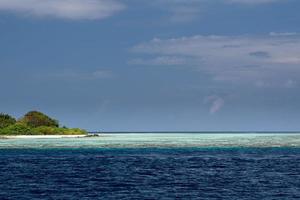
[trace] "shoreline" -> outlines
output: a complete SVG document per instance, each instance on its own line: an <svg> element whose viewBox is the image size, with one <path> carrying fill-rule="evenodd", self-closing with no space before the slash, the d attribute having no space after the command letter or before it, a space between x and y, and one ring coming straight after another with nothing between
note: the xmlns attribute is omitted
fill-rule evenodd
<svg viewBox="0 0 300 200"><path fill-rule="evenodd" d="M149 137L159 135L164 137L177 136L182 134L187 135L196 135L209 136L230 137L235 137L239 136L241 137L250 136L254 137L263 136L281 136L279 135L286 136L300 136L300 134L298 133L288 133L290 132L284 133L224 133L213 133L215 134L209 133L191 133L193 132L181 133L177 132L173 133L166 133L168 132L162 133L158 133L154 132L150 133L138 132L113 132L115 133L109 132L102 132L100 136L100 134L95 134L73 135L62 135L64 134L58 135L0 135L0 140L5 139L52 139L73 138L83 138L87 137L87 138L91 137L108 136L122 136L122 137L126 135L129 136L138 136L143 135Z"/></svg>

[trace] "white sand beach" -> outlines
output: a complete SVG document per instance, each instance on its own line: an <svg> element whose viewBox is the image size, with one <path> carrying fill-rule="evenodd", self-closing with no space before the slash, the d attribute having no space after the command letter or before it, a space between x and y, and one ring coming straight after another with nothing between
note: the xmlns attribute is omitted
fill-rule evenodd
<svg viewBox="0 0 300 200"><path fill-rule="evenodd" d="M16 136L1 136L1 138L6 139L51 139L68 138L80 138L88 136L86 135L18 135Z"/></svg>

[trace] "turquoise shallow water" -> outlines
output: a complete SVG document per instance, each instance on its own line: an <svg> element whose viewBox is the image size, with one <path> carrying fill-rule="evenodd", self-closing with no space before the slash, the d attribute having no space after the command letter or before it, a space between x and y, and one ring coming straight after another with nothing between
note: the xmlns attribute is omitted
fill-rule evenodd
<svg viewBox="0 0 300 200"><path fill-rule="evenodd" d="M0 140L0 148L136 148L159 147L173 148L180 147L300 147L300 134L261 134L263 133L255 134L219 134L175 133L133 133L131 134L103 134L99 137L79 138L46 139L14 139Z"/></svg>

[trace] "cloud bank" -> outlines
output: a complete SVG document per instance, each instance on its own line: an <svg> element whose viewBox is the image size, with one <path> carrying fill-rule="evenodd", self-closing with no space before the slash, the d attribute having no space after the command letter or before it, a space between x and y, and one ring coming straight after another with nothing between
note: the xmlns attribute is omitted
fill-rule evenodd
<svg viewBox="0 0 300 200"><path fill-rule="evenodd" d="M0 10L7 11L19 14L20 13L24 15L34 16L41 17L50 17L66 19L75 20L91 20L102 19L110 16L118 12L124 8L124 5L114 0L0 0Z"/></svg>
<svg viewBox="0 0 300 200"><path fill-rule="evenodd" d="M161 66L166 65L165 60L157 58L167 57L173 60L180 59L180 65L187 67L188 66L196 68L200 72L205 73L210 75L214 81L227 81L253 84L260 87L272 86L281 87L295 85L300 79L300 37L297 35L282 34L278 33L276 34L272 34L260 37L256 36L203 36L199 35L191 37L187 37L168 39L153 39L152 41L136 45L132 51L139 54L139 64L146 64Z"/></svg>

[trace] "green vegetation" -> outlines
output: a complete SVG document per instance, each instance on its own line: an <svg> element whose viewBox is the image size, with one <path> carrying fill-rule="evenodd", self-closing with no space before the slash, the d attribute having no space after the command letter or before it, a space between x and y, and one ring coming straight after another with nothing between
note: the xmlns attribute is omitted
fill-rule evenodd
<svg viewBox="0 0 300 200"><path fill-rule="evenodd" d="M30 135L31 131L30 127L27 126L27 125L20 123L16 123L11 125L10 125L4 128L0 129L0 135Z"/></svg>
<svg viewBox="0 0 300 200"><path fill-rule="evenodd" d="M37 111L30 111L21 119L19 121L29 126L30 127L34 128L42 126L53 127L59 127L59 123L57 120L53 119L42 113Z"/></svg>
<svg viewBox="0 0 300 200"><path fill-rule="evenodd" d="M0 129L7 127L16 123L16 119L7 114L1 113L0 114Z"/></svg>
<svg viewBox="0 0 300 200"><path fill-rule="evenodd" d="M14 118L7 114L0 113L0 135L76 135L87 134L87 131L77 128L66 128L65 126L61 127L59 126L59 122L40 112L36 111L31 111L26 114L18 121Z"/></svg>

